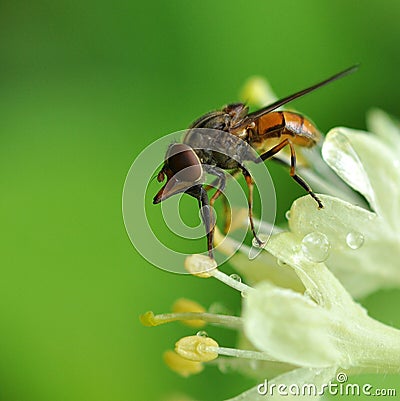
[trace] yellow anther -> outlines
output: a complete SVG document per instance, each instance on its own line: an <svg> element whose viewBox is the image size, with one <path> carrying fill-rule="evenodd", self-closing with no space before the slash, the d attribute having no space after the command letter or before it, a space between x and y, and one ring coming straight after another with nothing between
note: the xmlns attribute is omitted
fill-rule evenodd
<svg viewBox="0 0 400 401"><path fill-rule="evenodd" d="M191 375L200 373L204 368L201 362L192 361L181 356L174 351L170 350L164 352L163 357L165 363L169 368L183 377L187 377Z"/></svg>
<svg viewBox="0 0 400 401"><path fill-rule="evenodd" d="M176 300L172 307L172 311L175 313L180 313L191 312L202 313L206 312L205 308L204 308L198 303L194 301L185 298L181 298ZM191 327L195 328L199 328L205 326L205 322L199 319L197 320L182 320L183 323Z"/></svg>
<svg viewBox="0 0 400 401"><path fill-rule="evenodd" d="M210 337L206 337L195 335L181 338L175 345L175 351L182 357L193 361L204 362L210 361L218 357L218 353L214 350L210 350L210 347L218 347L218 343Z"/></svg>
<svg viewBox="0 0 400 401"><path fill-rule="evenodd" d="M232 211L232 215L231 224L229 232L230 233L237 230L238 229L243 228L243 226L247 226L248 222L248 209L244 208L233 208Z"/></svg>
<svg viewBox="0 0 400 401"><path fill-rule="evenodd" d="M144 326L151 327L156 326L159 324L156 319L154 313L151 311L149 311L141 315L140 316L139 318L141 322Z"/></svg>
<svg viewBox="0 0 400 401"><path fill-rule="evenodd" d="M219 246L223 241L227 239L227 237L221 233L221 231L217 228L219 227L215 227L214 234L213 242L215 247Z"/></svg>
<svg viewBox="0 0 400 401"><path fill-rule="evenodd" d="M211 277L210 271L211 271L217 268L217 264L215 260L212 259L207 256L199 254L196 254L189 256L185 259L184 266L186 270L190 273L194 275L202 278L206 278Z"/></svg>
<svg viewBox="0 0 400 401"><path fill-rule="evenodd" d="M246 81L240 94L240 98L247 103L254 105L258 107L262 107L275 101L276 97L267 81L263 77L255 76L251 77Z"/></svg>

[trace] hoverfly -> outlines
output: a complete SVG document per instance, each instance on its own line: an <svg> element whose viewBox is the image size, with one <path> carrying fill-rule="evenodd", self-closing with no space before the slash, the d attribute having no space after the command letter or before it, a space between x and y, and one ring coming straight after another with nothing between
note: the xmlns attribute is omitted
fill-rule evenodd
<svg viewBox="0 0 400 401"><path fill-rule="evenodd" d="M167 150L164 164L157 176L158 181L162 182L167 179L166 183L154 197L153 203L157 204L174 195L183 192L197 199L206 231L209 257L213 259L213 236L215 224L214 218L210 207L223 192L226 182L226 174L224 170L229 170L243 173L248 189L248 217L252 233L258 244L262 246L262 241L258 238L253 221L253 179L241 161L251 161L259 163L274 157L279 151L288 145L290 152L290 176L312 196L320 208L324 207L321 202L306 181L296 174L296 155L294 145L311 148L321 139L321 134L313 123L302 115L294 112L275 110L291 101L355 71L359 66L353 66L332 76L325 80L293 94L251 113L246 105L242 103L229 104L220 110L212 111L202 116L191 124L182 143L171 144ZM223 143L224 148L232 148L235 154L242 154L240 160L230 157L207 146L210 141ZM205 188L201 179L204 172L211 174L217 177L214 185ZM254 158L243 149L249 145L257 152L258 157ZM211 130L214 134L195 134L197 128ZM207 189L216 186L216 191L210 200L207 194Z"/></svg>

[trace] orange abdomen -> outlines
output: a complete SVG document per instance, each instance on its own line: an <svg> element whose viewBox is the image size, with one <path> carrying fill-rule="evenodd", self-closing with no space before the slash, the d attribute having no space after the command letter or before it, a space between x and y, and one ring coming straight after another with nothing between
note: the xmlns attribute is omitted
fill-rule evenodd
<svg viewBox="0 0 400 401"><path fill-rule="evenodd" d="M264 115L257 120L255 127L252 131L251 144L255 149L266 149L270 148L275 144L287 139L295 145L307 147L312 147L320 140L321 136L320 132L312 122L300 114L286 111L276 111Z"/></svg>

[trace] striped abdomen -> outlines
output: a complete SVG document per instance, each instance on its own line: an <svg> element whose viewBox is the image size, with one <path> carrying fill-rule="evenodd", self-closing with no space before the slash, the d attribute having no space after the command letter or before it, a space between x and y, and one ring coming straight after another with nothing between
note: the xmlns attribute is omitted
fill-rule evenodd
<svg viewBox="0 0 400 401"><path fill-rule="evenodd" d="M312 122L300 114L286 111L276 111L264 115L257 120L251 134L250 141L251 146L260 151L264 151L285 139L287 139L294 144L299 146L310 147L314 146L321 138L320 132Z"/></svg>

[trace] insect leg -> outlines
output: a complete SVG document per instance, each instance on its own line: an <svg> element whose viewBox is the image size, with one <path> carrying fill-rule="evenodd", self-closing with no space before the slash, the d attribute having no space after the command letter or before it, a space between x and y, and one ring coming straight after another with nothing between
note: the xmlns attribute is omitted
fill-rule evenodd
<svg viewBox="0 0 400 401"><path fill-rule="evenodd" d="M296 156L294 147L292 143L287 139L286 139L281 142L268 151L261 155L256 161L258 163L266 160L271 158L283 148L288 144L290 148L291 157L290 166L290 176L309 193L312 197L317 203L319 209L323 208L323 205L321 201L315 194L312 190L310 186L306 182L306 181L296 174Z"/></svg>
<svg viewBox="0 0 400 401"><path fill-rule="evenodd" d="M217 168L213 166L205 165L203 167L207 173L214 175L218 178L210 185L207 185L205 188L206 191L213 188L214 187L218 188L217 189L213 196L212 196L210 200L210 204L212 207L214 203L217 198L221 195L223 195L223 191L226 185L226 176L224 172L220 169Z"/></svg>
<svg viewBox="0 0 400 401"><path fill-rule="evenodd" d="M210 205L212 206L217 198L221 197L223 202L223 211L224 221L223 230L224 234L227 234L229 230L231 225L232 217L230 205L227 198L223 192L226 183L226 179L230 177L235 177L240 171L240 169L236 169L231 172L228 176L221 170L217 168L211 166L207 166L205 170L209 173L217 176L217 179L212 182L213 183L204 187L206 191L207 191L216 187L218 189L211 198L210 201Z"/></svg>
<svg viewBox="0 0 400 401"><path fill-rule="evenodd" d="M207 244L209 257L214 260L213 251L213 238L214 234L215 224L214 216L211 209L207 193L205 189L201 187L200 191L200 195L198 199L199 206L201 213L202 219L205 226L207 238Z"/></svg>
<svg viewBox="0 0 400 401"><path fill-rule="evenodd" d="M214 260L213 251L213 238L215 225L215 221L214 216L211 209L209 199L206 191L202 185L195 185L187 190L186 193L198 200L198 203L202 220L206 230L208 251L209 257Z"/></svg>
<svg viewBox="0 0 400 401"><path fill-rule="evenodd" d="M253 219L253 191L254 183L252 178L249 172L242 166L241 168L249 191L248 194L248 213L250 225L253 235L257 242L259 246L263 245L263 243L258 237L255 230Z"/></svg>
<svg viewBox="0 0 400 401"><path fill-rule="evenodd" d="M307 191L317 203L319 209L323 208L323 205L321 201L315 194L312 190L310 186L306 183L306 181L296 174L296 157L295 150L293 145L290 141L289 143L291 156L290 175L293 179Z"/></svg>
<svg viewBox="0 0 400 401"><path fill-rule="evenodd" d="M210 200L210 204L212 207L214 203L217 198L220 197L222 198L223 205L224 225L223 229L224 235L225 233L226 235L229 230L231 223L231 211L228 200L227 199L223 192L217 190ZM208 191L216 187L219 183L219 179L215 179L211 184L205 186L204 188L207 192Z"/></svg>
<svg viewBox="0 0 400 401"><path fill-rule="evenodd" d="M261 163L259 162L263 161L267 160L271 158L282 149L287 145L289 144L289 143L288 139L284 139L284 140L276 145L272 148L266 152L260 155L258 159L257 158L256 163Z"/></svg>

